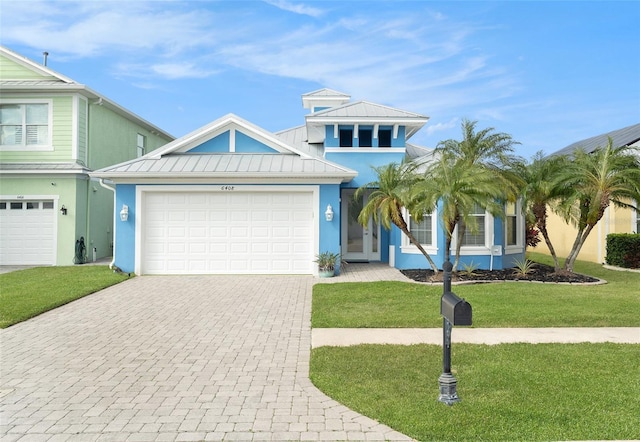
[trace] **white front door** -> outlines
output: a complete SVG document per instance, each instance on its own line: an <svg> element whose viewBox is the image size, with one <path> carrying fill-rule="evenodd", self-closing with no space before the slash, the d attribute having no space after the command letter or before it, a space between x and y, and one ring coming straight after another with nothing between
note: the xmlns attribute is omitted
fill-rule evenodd
<svg viewBox="0 0 640 442"><path fill-rule="evenodd" d="M380 226L370 217L366 226L362 226L358 221L358 217L363 207L367 204L368 198L368 193L357 199L354 198L355 189L343 189L341 197L341 213L347 215L342 217L342 259L349 261L380 261Z"/></svg>

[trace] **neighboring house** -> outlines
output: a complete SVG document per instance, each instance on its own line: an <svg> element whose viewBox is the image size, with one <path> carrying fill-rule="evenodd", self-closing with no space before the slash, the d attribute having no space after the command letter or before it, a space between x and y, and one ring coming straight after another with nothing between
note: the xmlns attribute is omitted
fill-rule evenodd
<svg viewBox="0 0 640 442"><path fill-rule="evenodd" d="M173 140L172 136L89 88L5 48L0 46L0 265L71 265L76 261L76 245L83 238L88 260L99 258L112 256L113 240L113 213L114 191L101 186L99 180L88 177L90 171L138 157Z"/></svg>
<svg viewBox="0 0 640 442"><path fill-rule="evenodd" d="M605 211L603 217L594 228L579 252L579 259L599 263L605 262L606 252L606 238L609 233L640 233L640 218L634 210L618 208L611 204ZM576 142L552 154L553 155L571 155L574 150L581 148L588 152L592 152L598 148L603 148L607 146L610 137L615 147L628 146L640 146L640 123ZM547 225L551 241L558 257L566 257L569 253L577 234L576 228L572 225L568 224L559 216L550 211ZM549 255L549 251L544 242L540 242L535 250Z"/></svg>
<svg viewBox="0 0 640 442"><path fill-rule="evenodd" d="M356 221L367 195L357 201L352 197L357 188L377 179L372 167L430 155L432 151L406 142L429 120L426 116L364 101L350 102L349 95L325 89L302 95L303 106L310 110L304 125L276 133L269 132L233 114L229 114L143 157L93 172L92 177L112 180L116 185L116 211L128 213L116 225L115 264L124 271L145 274L249 273L316 274L315 255L322 251L339 252L345 261L379 261L401 269L428 267L426 259L396 227L387 232L371 220L365 228ZM478 215L479 232L466 237L467 244L462 247L462 262L488 268L510 267L524 256L524 226L520 208L512 205L506 218L510 234L506 233L503 222L482 211ZM411 228L440 266L443 262L445 237L436 212L419 224L411 221Z"/></svg>

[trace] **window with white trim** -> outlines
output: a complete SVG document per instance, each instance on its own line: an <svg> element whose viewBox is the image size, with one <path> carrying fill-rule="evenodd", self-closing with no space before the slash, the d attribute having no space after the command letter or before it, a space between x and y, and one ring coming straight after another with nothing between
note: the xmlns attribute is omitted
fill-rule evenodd
<svg viewBox="0 0 640 442"><path fill-rule="evenodd" d="M409 229L414 237L420 244L424 244L428 245L432 244L433 240L432 222L430 214L425 214L420 222L416 222L413 217L410 217Z"/></svg>
<svg viewBox="0 0 640 442"><path fill-rule="evenodd" d="M137 156L140 157L144 155L145 153L146 142L146 138L145 136L141 134L137 134Z"/></svg>
<svg viewBox="0 0 640 442"><path fill-rule="evenodd" d="M47 146L51 144L50 136L51 132L50 127L51 122L50 117L50 104L45 102L15 103L7 103L3 102L0 106L0 146L5 147L22 148L29 149L33 147L40 147Z"/></svg>
<svg viewBox="0 0 640 442"><path fill-rule="evenodd" d="M505 246L514 246L518 245L518 225L517 206L515 202L507 202L505 206L505 231L506 237Z"/></svg>
<svg viewBox="0 0 640 442"><path fill-rule="evenodd" d="M475 218L476 224L475 228L472 232L471 226L466 226L462 241L462 246L485 246L486 242L486 228L485 224L486 216L485 210L479 205L475 204L470 214L470 216Z"/></svg>
<svg viewBox="0 0 640 442"><path fill-rule="evenodd" d="M435 248L437 243L437 216L435 212L424 214L422 220L418 222L405 210L404 212L407 222L409 230L416 240L425 248ZM407 236L403 234L403 247L413 247L417 250L414 244L412 244Z"/></svg>

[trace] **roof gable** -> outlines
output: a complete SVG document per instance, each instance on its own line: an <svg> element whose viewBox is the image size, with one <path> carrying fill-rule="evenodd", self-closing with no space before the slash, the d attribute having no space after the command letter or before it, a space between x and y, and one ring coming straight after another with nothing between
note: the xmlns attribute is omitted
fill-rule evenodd
<svg viewBox="0 0 640 442"><path fill-rule="evenodd" d="M188 150L187 153L278 153L278 151L264 143L246 134L240 130L229 129L195 147Z"/></svg>
<svg viewBox="0 0 640 442"><path fill-rule="evenodd" d="M76 82L69 78L14 52L5 47L0 46L0 77L5 81L11 80L34 81L50 81L71 84Z"/></svg>
<svg viewBox="0 0 640 442"><path fill-rule="evenodd" d="M165 147L152 152L148 156L155 159L175 153L267 153L296 154L304 157L308 155L282 142L279 138L259 127L233 114L228 114L207 125L169 143Z"/></svg>

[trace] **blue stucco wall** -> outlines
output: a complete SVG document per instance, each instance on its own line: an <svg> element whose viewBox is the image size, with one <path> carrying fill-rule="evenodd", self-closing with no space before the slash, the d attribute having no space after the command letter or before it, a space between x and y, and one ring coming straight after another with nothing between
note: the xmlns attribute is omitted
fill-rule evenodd
<svg viewBox="0 0 640 442"><path fill-rule="evenodd" d="M352 187L356 188L377 180L377 175L371 167L377 167L394 162L399 164L403 160L405 153L401 152L396 153L392 152L368 153L352 152L327 152L324 157L330 161L334 162L354 170L359 174L351 181L345 184L345 187Z"/></svg>
<svg viewBox="0 0 640 442"><path fill-rule="evenodd" d="M340 186L336 184L332 185L320 185L319 212L319 252L328 251L334 253L340 253L340 234L341 230L340 225L341 215L340 192ZM325 212L329 203L334 213L334 217L332 221L326 221L325 216ZM335 272L339 274L339 265Z"/></svg>
<svg viewBox="0 0 640 442"><path fill-rule="evenodd" d="M135 269L135 245L136 201L136 186L129 184L120 184L116 186L116 205L115 210L116 214L115 247L114 253L115 265L127 273L132 273ZM126 222L121 221L119 214L124 203L128 206L129 216Z"/></svg>

